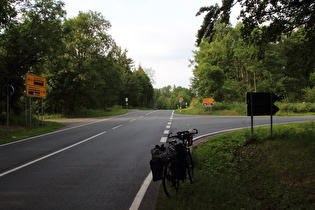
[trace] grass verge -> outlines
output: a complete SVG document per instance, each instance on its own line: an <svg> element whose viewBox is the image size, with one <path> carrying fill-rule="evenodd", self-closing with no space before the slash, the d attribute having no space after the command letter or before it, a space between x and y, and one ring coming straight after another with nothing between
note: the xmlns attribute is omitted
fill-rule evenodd
<svg viewBox="0 0 315 210"><path fill-rule="evenodd" d="M45 122L43 126L38 126L30 128L21 126L10 126L10 130L9 135L6 135L6 126L0 125L0 144L2 144L30 137L54 131L63 127L64 127L64 125L59 123L53 122L47 122L49 121Z"/></svg>
<svg viewBox="0 0 315 210"><path fill-rule="evenodd" d="M243 130L225 134L213 138L195 148L193 152L193 156L195 163L195 172L196 182L193 184L186 183L180 186L179 192L175 197L168 199L162 194L157 203L157 209L275 209L315 209L315 122L308 123L279 125L274 126L274 134L271 138L269 135L269 127L254 128L255 135L251 136L250 130Z"/></svg>

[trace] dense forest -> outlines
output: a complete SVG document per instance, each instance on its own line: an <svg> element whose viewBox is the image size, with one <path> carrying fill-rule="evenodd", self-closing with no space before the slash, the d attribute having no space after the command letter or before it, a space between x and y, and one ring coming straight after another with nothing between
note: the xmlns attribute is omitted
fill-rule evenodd
<svg viewBox="0 0 315 210"><path fill-rule="evenodd" d="M256 56L259 50L257 46L248 44L241 38L241 32L242 24L238 24L235 28L231 27L227 27L219 23L215 25L216 33L212 42L204 41L200 43L199 50L194 53L194 60L191 62L195 65L194 72L193 87L197 90L199 95L205 97L212 97L219 101L244 101L245 94L244 93L248 91L267 92L271 91L283 97L292 102L299 101L315 102L315 90L312 89L315 84L315 70L314 53L310 51L308 45L305 41L304 29L303 28L293 32L288 36L283 36L280 40L275 43L268 43L264 48L263 58L259 60Z"/></svg>
<svg viewBox="0 0 315 210"><path fill-rule="evenodd" d="M198 50L194 51L194 57L191 61L194 76L192 80L192 90L201 97L212 97L219 101L240 101L244 102L245 92L249 91L266 92L272 91L289 102L315 102L315 61L315 2L308 0L293 0L289 1L281 0L248 1L240 0L232 0L230 1L222 1L222 6L216 5L202 7L197 15L205 14L204 21L197 35ZM239 24L234 27L229 22L232 9L238 3L242 8L239 14Z"/></svg>
<svg viewBox="0 0 315 210"><path fill-rule="evenodd" d="M76 18L67 19L63 1L52 0L36 0L32 1L14 0L1 0L0 5L0 69L1 73L0 82L1 88L8 84L14 86L14 93L10 98L11 110L18 114L24 111L24 107L28 102L25 96L25 78L27 73L47 78L47 96L44 102L46 112L55 113L74 113L83 109L106 109L114 105L125 105L126 98L128 98L128 105L135 107L150 107L154 92L151 80L146 72L147 69L140 66L135 66L133 59L128 57L127 51L118 46L109 32L112 24L99 13L90 11L86 13L79 13ZM5 113L6 101L5 96L1 93L1 113ZM38 103L39 100L34 99L32 103Z"/></svg>
<svg viewBox="0 0 315 210"><path fill-rule="evenodd" d="M101 13L90 11L85 13L81 12L76 17L67 19L63 1L53 0L1 0L0 5L0 82L1 89L9 84L15 88L14 93L10 98L10 108L17 116L25 111L29 99L25 96L25 78L27 73L45 77L47 81L47 96L44 102L45 111L49 113L75 113L82 110L99 109L105 110L115 105L125 106L127 97L129 107L154 107L160 109L174 109L188 106L194 97L204 98L213 97L216 102L243 102L246 91L272 91L289 102L315 102L315 2L310 0L265 0L261 1L241 0L222 1L222 5L214 5L202 7L197 15L205 14L203 22L197 34L196 44L197 48L191 61L193 76L190 89L181 87L169 86L159 89L154 89L150 75L152 69L134 65L133 59L128 57L128 51L118 46L110 33L111 24ZM238 24L234 27L230 23L231 9L238 3L241 7ZM1 118L5 119L6 97L1 93L0 98ZM183 98L183 102L179 104L179 98ZM39 99L31 103L39 103Z"/></svg>

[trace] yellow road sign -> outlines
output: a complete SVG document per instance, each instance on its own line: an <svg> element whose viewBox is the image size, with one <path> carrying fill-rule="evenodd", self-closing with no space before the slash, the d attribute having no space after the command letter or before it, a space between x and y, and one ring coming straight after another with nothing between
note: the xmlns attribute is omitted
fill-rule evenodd
<svg viewBox="0 0 315 210"><path fill-rule="evenodd" d="M203 98L203 103L209 103L214 102L214 99L212 98L205 98L204 100Z"/></svg>
<svg viewBox="0 0 315 210"><path fill-rule="evenodd" d="M46 87L46 78L38 76L37 76L30 74L26 74L26 85L33 85L35 86Z"/></svg>
<svg viewBox="0 0 315 210"><path fill-rule="evenodd" d="M46 96L46 78L30 74L26 74L26 96L35 97L45 98Z"/></svg>
<svg viewBox="0 0 315 210"><path fill-rule="evenodd" d="M45 98L46 96L46 88L42 87L40 87L32 85L27 85L26 88L26 95L32 97L36 97Z"/></svg>

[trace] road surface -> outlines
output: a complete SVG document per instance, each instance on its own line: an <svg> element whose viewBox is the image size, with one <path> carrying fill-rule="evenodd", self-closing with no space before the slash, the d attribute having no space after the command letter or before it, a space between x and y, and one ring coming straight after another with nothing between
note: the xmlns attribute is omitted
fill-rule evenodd
<svg viewBox="0 0 315 210"><path fill-rule="evenodd" d="M71 127L48 134L0 146L0 209L120 209L127 209L150 208L142 200L140 189L147 190L142 186L150 171L149 165L151 148L163 141L170 131L174 132L191 128L197 128L200 136L231 129L245 128L250 126L250 117L191 116L179 115L174 114L172 110L156 110L154 111L133 111L123 115L109 118L93 120L86 123L78 123ZM283 123L297 121L309 121L315 119L312 117L274 117L274 123ZM269 124L270 117L255 117L253 122L256 126ZM151 200L150 205L155 205Z"/></svg>

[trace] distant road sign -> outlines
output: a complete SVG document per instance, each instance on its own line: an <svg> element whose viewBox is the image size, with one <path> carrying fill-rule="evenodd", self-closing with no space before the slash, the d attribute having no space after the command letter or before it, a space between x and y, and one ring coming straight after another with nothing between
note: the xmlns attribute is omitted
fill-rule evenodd
<svg viewBox="0 0 315 210"><path fill-rule="evenodd" d="M205 98L204 100L203 98L203 103L215 102L214 101L214 99L212 98Z"/></svg>
<svg viewBox="0 0 315 210"><path fill-rule="evenodd" d="M45 98L46 96L46 78L30 74L26 74L26 96L32 97L36 97Z"/></svg>
<svg viewBox="0 0 315 210"><path fill-rule="evenodd" d="M179 102L182 102L184 100L183 97L180 97L179 100Z"/></svg>
<svg viewBox="0 0 315 210"><path fill-rule="evenodd" d="M212 102L203 102L203 106L206 107L210 107L214 106L214 103Z"/></svg>

